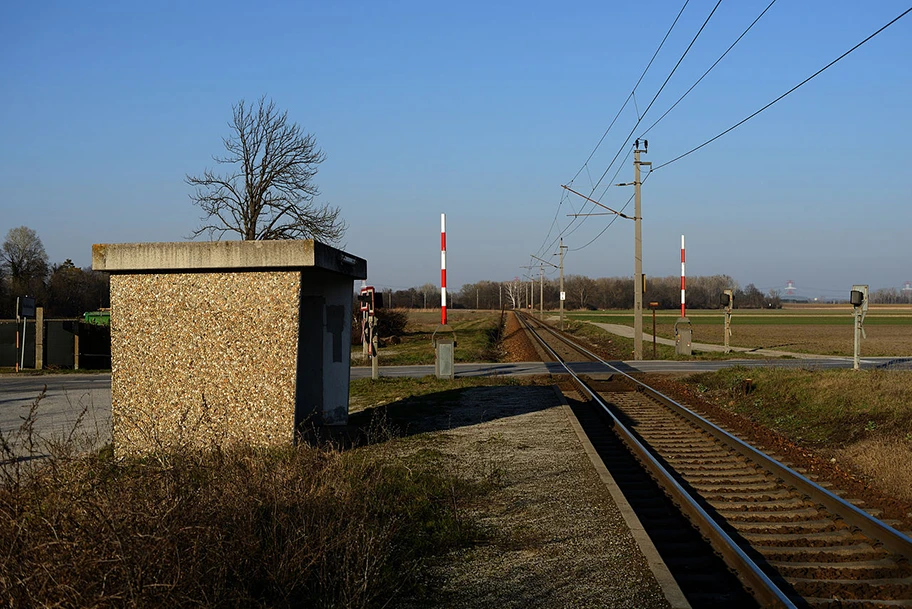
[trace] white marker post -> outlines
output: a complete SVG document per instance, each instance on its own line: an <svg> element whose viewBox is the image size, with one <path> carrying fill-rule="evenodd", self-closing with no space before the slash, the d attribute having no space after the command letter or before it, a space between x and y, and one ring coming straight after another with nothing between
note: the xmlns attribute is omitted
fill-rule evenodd
<svg viewBox="0 0 912 609"><path fill-rule="evenodd" d="M685 275L686 277L685 268L685 237L683 234L681 237L681 317L683 318L686 316L685 311Z"/></svg>
<svg viewBox="0 0 912 609"><path fill-rule="evenodd" d="M447 324L446 305L446 216L444 212L441 215L441 310L441 324L445 326Z"/></svg>
<svg viewBox="0 0 912 609"><path fill-rule="evenodd" d="M676 321L674 326L676 343L676 355L692 355L692 326L690 321L686 316L686 311L685 284L686 280L685 265L685 238L683 234L681 237L681 317Z"/></svg>

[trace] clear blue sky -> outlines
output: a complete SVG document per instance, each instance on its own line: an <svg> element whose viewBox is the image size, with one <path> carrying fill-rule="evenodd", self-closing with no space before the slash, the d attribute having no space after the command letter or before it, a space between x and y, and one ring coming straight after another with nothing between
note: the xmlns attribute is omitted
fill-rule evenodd
<svg viewBox="0 0 912 609"><path fill-rule="evenodd" d="M482 279L505 280L521 275L531 253L557 251L546 239L554 219L565 229L582 200L563 198L562 188L579 170L629 94L683 2L585 2L299 2L291 3L185 2L5 2L0 9L0 66L3 76L0 151L0 234L23 223L39 232L51 260L90 265L92 242L181 241L199 223L183 177L214 166L234 103L266 94L316 138L328 157L317 176L322 201L341 206L349 227L344 248L367 259L372 284L401 287L439 282L439 213L448 214L448 277L450 289ZM852 283L899 287L912 277L912 145L912 19L909 15L826 72L739 129L651 176L643 188L644 271L651 276L678 275L680 234L687 235L688 275L728 273L741 283L779 289L792 279L806 296L846 294ZM908 1L779 0L711 74L649 134L649 160L657 166L701 143L774 99L908 8ZM713 1L693 0L605 141L573 183L586 194L620 149L623 165L615 183L634 177L625 138L714 6ZM634 135L639 135L672 104L768 4L768 0L724 0ZM566 273L627 277L633 273L633 224L621 219L585 248L610 220L598 215L567 235ZM628 187L596 192L609 207L621 207L632 192Z"/></svg>

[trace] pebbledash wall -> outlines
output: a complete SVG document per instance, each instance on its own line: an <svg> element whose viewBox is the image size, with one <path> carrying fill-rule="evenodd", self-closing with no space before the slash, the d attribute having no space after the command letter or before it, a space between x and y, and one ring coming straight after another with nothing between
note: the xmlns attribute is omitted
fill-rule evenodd
<svg viewBox="0 0 912 609"><path fill-rule="evenodd" d="M236 241L197 243L146 243L93 245L93 269L111 273L111 345L113 442L118 455L170 449L181 446L273 445L292 442L303 426L346 424L348 415L352 281L366 278L366 260L312 240L294 241Z"/></svg>

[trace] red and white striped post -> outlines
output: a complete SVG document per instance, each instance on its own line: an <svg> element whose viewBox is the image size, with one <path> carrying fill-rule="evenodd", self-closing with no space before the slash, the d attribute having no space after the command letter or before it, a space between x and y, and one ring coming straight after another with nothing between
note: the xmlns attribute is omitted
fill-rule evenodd
<svg viewBox="0 0 912 609"><path fill-rule="evenodd" d="M441 216L441 321L442 325L447 325L446 306L446 216L444 212Z"/></svg>
<svg viewBox="0 0 912 609"><path fill-rule="evenodd" d="M685 238L682 234L681 241L681 318L685 317Z"/></svg>

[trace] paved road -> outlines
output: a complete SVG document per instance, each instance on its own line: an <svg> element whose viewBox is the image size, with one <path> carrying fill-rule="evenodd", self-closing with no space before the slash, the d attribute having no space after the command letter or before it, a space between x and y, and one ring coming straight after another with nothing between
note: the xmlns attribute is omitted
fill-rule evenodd
<svg viewBox="0 0 912 609"><path fill-rule="evenodd" d="M110 374L50 374L38 376L0 375L0 432L14 444L18 455L23 456L25 439L19 432L33 405L39 400L34 412L34 428L39 453L46 450L45 441L51 441L65 437L75 432L74 436L81 441L87 441L93 445L102 445L110 440L111 418L111 397ZM46 386L46 394L38 399Z"/></svg>
<svg viewBox="0 0 912 609"><path fill-rule="evenodd" d="M610 363L625 372L662 373L690 373L716 371L727 367L742 366L750 368L769 367L823 369L851 368L853 364L852 358L809 356L802 359L744 359L693 361L652 360L617 362ZM502 375L507 376L556 373L562 372L562 367L557 363L523 362L519 363L476 364L456 364L454 373L457 377ZM434 365L415 366L380 366L379 374L385 377L420 377L434 374ZM872 357L860 359L861 366L865 369L884 368L912 370L912 358ZM597 373L610 371L604 364L591 362L570 363L574 371L581 373ZM371 367L351 367L351 379L370 378Z"/></svg>
<svg viewBox="0 0 912 609"><path fill-rule="evenodd" d="M769 357L791 357L801 359L811 359L815 360L826 359L845 359L838 356L825 356L761 348L730 347L731 352L749 353ZM612 334L628 338L634 338L634 331L632 327L621 324L614 324L595 322L588 322ZM714 352L726 352L723 344L691 342L693 351ZM670 346L675 346L677 342L673 339L668 339L656 336L655 341L659 344ZM653 337L652 333L642 332L643 343L653 343Z"/></svg>
<svg viewBox="0 0 912 609"><path fill-rule="evenodd" d="M35 428L42 437L57 437L70 433L83 412L79 433L95 437L100 444L109 441L111 424L111 395L110 374L48 374L37 376L0 375L0 431L6 438L16 434L35 401L46 385L47 391L36 409ZM643 360L611 363L624 371L651 373L686 373L714 371L731 366L805 368L819 369L852 368L852 358L810 356L802 359L760 359L695 361ZM506 363L455 364L456 377L487 376L509 376L560 373L563 369L556 363L524 362ZM379 368L382 377L421 377L434 374L434 365L386 366ZM912 370L912 358L869 357L861 360L864 369L882 368ZM574 371L585 374L594 374L610 372L603 364L587 362L572 364ZM371 367L353 367L350 374L353 379L370 378Z"/></svg>

